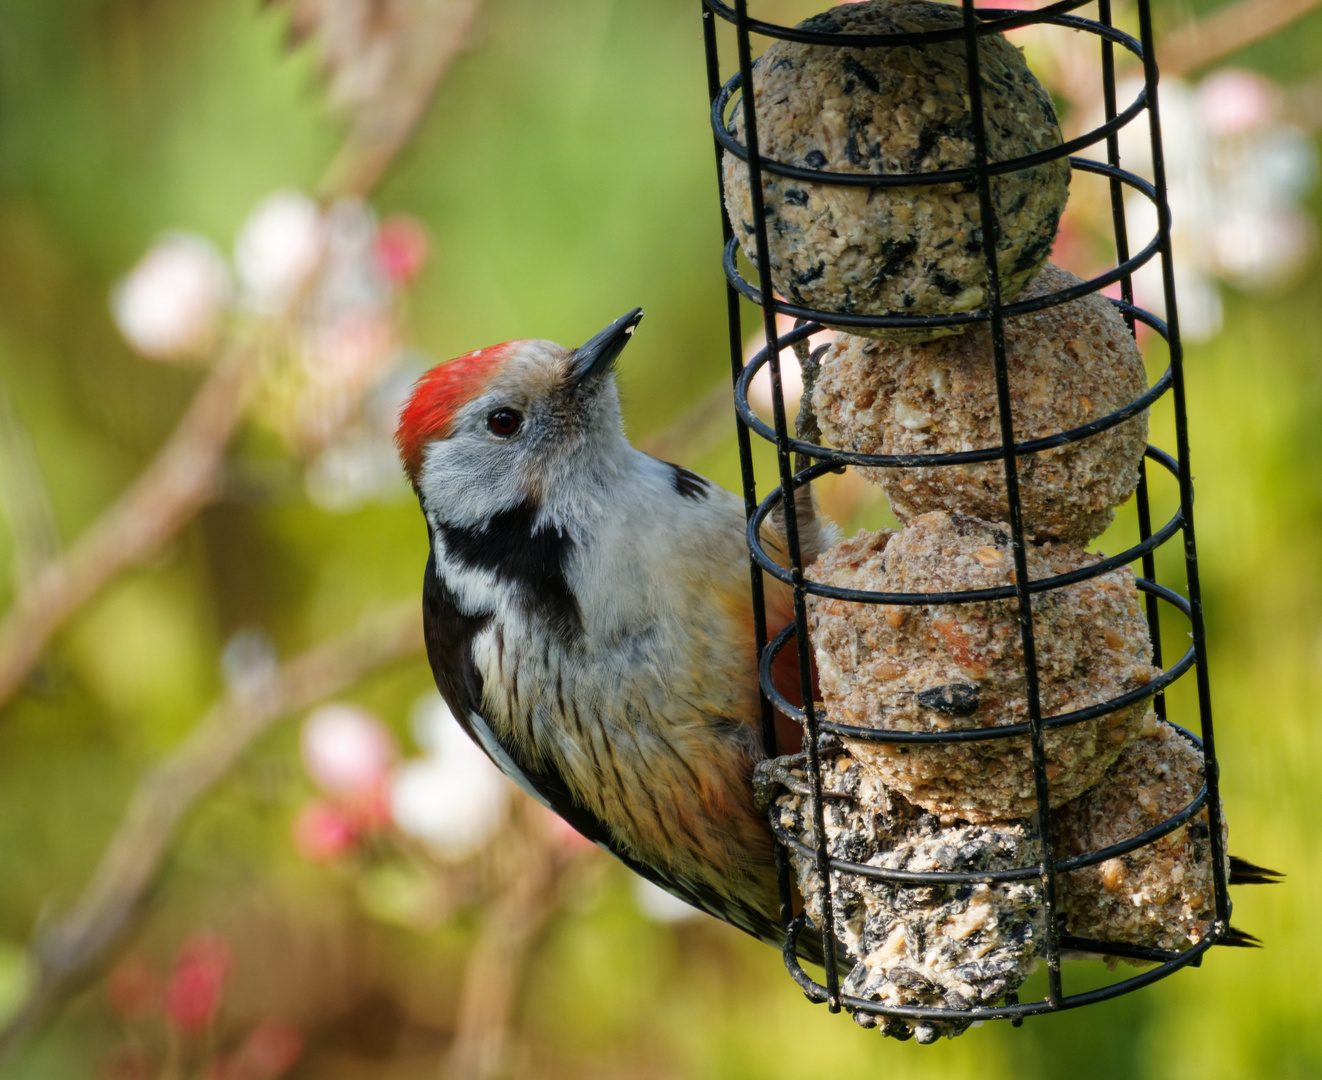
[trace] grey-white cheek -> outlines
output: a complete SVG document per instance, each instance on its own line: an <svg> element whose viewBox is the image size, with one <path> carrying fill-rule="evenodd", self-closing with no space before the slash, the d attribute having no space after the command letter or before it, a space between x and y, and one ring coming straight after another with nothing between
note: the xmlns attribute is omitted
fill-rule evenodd
<svg viewBox="0 0 1322 1080"><path fill-rule="evenodd" d="M445 521L458 524L485 520L526 500L529 496L529 475L526 465L529 457L524 446L493 443L478 436L438 442L429 447L420 476L420 487L428 509Z"/></svg>

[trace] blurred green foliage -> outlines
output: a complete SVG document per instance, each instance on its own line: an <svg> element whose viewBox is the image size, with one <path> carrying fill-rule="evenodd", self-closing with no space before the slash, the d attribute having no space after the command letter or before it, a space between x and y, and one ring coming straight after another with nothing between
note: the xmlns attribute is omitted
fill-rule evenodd
<svg viewBox="0 0 1322 1080"><path fill-rule="evenodd" d="M516 1073L536 1077L1002 1077L1301 1078L1322 1076L1322 930L1312 901L1322 887L1322 723L1322 273L1318 268L1279 296L1229 296L1225 332L1187 356L1198 521L1224 793L1234 851L1289 874L1285 885L1236 894L1235 922L1265 940L1264 951L1216 949L1202 966L1139 993L1071 1014L987 1027L931 1048L889 1043L801 1000L773 951L717 925L655 926L632 908L624 870L611 865L552 924L519 989ZM180 226L203 232L225 248L253 203L274 188L312 186L338 142L340 123L322 104L313 52L285 53L283 19L250 0L4 0L0 5L0 385L33 444L61 538L72 539L125 487L169 432L200 373L137 359L115 333L106 310L109 288L158 233ZM635 437L659 430L728 376L718 216L697 0L489 0L475 47L456 62L420 134L379 193L379 208L414 213L433 231L434 262L410 297L413 344L436 359L521 335L576 342L636 303L649 313L620 373L627 423ZM20 946L84 884L137 778L180 739L219 691L218 650L235 631L259 626L287 656L354 622L361 611L416 593L425 556L423 526L401 483L400 499L342 515L316 508L289 482L262 498L228 497L196 519L155 563L122 576L64 631L28 690L0 714L0 1015L29 978ZM314 1052L293 1076L432 1076L453 1013L467 927L461 921L428 935L367 918L349 877L298 861L288 841L290 819L309 788L299 775L293 724L277 729L192 819L154 897L139 945L163 954L195 926L219 926L236 945L244 1009L303 1017ZM21 1080L91 1076L119 1037L98 987L82 995L9 1068ZM1312 74L1322 49L1322 14L1239 58L1289 82ZM348 1014L324 984L347 968L411 1019L363 1019L364 1037L337 1044L331 1028ZM398 726L431 679L421 659L372 679L354 695ZM261 431L243 433L234 467L259 473L282 454ZM739 481L731 437L690 463L733 488ZM812 6L780 0L771 15L801 18ZM1175 718L1194 724L1184 692L1174 696ZM1154 441L1171 448L1169 424L1155 417ZM0 567L14 555L9 535L0 528ZM1168 23L1188 8L1170 1L1157 6Z"/></svg>

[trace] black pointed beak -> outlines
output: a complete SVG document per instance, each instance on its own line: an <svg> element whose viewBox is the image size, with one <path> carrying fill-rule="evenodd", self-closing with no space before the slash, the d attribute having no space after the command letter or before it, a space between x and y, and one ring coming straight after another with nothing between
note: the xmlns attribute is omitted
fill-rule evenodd
<svg viewBox="0 0 1322 1080"><path fill-rule="evenodd" d="M628 342L635 328L643 316L643 309L635 308L598 333L585 344L574 350L571 356L571 385L579 386L610 369L614 361Z"/></svg>

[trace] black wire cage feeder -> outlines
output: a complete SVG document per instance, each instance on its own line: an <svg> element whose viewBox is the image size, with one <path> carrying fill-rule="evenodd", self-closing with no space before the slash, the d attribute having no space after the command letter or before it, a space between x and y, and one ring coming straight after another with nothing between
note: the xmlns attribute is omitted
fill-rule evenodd
<svg viewBox="0 0 1322 1080"><path fill-rule="evenodd" d="M766 746L774 755L776 710L802 726L814 845L803 844L771 818L777 842L785 964L807 997L830 1008L925 1023L964 1022L1055 1012L1126 994L1199 962L1208 947L1233 941L1195 537L1184 376L1175 291L1151 13L1148 0L1137 0L1138 39L1114 25L1110 0L1064 0L1030 11L975 7L972 0L956 4L963 23L950 29L886 35L845 34L775 25L750 16L747 0L702 0L708 83L721 193L729 335L757 626ZM899 188L946 183L977 187L987 302L981 309L946 315L859 315L804 307L776 295L766 268L773 265L763 194L764 173L818 185ZM965 873L909 872L849 861L830 854L823 819L823 734L859 741L922 744L1029 737L1041 862L1016 869ZM975 159L969 168L940 172L890 174L830 172L762 157L753 86L755 36L834 48L912 46L963 40ZM973 730L891 731L836 722L814 701L808 595L860 604L917 605L999 600L1017 602L1028 710L1026 722ZM887 593L835 587L805 577L795 505L785 494L842 467L926 468L1000 460L1003 464L1015 574L1011 586L960 593ZM999 414L1000 446L956 453L888 455L837 450L790 434L782 381L781 354L823 328L823 322L890 329L987 323ZM844 993L832 907L836 882L854 876L905 888L1031 881L1040 885L1046 923L1039 957L1046 962L1045 997L1021 1002L1013 992L994 1004L962 1008L890 1005ZM1166 719L1166 687L1192 671L1197 693L1197 734L1183 732L1202 754L1204 785L1190 803L1160 824L1109 847L1061 859L1053 853L1045 732L1105 715L1147 696L1162 720ZM1006 342L1006 320L1078 299L1118 283L1120 298L1111 300L1132 333L1141 322L1166 341L1170 358L1166 371L1135 401L1071 430L1016 443ZM1018 460L1102 433L1168 397L1174 420L1175 454L1147 445L1136 490L1137 544L1079 570L1030 580ZM1057 908L1061 875L1136 851L1181 827L1203 811L1207 815L1215 912L1210 931L1182 952L1070 936ZM1154 664L1163 671L1148 687L1064 715L1044 715L1039 691L1032 597L1136 563ZM1067 156L1074 175L1092 174L1109 187L1115 266L1086 282L1043 296L1004 304L998 274L992 179ZM978 38L1031 24L1045 24L1094 36L1100 53L1105 122L1084 134L1028 156L990 161ZM747 162L756 260L747 276L740 271L738 239L725 206L724 155ZM1060 962L1067 953L1097 954L1149 963L1139 974L1068 993ZM789 867L791 853L813 860L824 889L819 926L792 912ZM1150 131L1152 181L1122 168L1118 132L1145 115ZM769 641L763 575L772 575L793 589L794 621ZM1150 260L1159 260L1165 305L1164 319L1135 305L1132 275ZM1178 510L1154 527L1148 493L1151 472L1171 474L1178 485ZM796 649L803 706L792 705L772 681L772 660L785 649ZM1184 590L1158 582L1155 549L1177 538L1183 543ZM1156 207L1156 235L1129 238L1125 212L1126 193L1137 193ZM759 307L768 346L745 363L740 309L744 299ZM1187 622L1192 642L1171 664L1163 663L1162 608ZM1141 61L1144 85L1130 103L1117 102L1117 49ZM760 496L754 465L753 436L774 444L778 468L775 487ZM760 526L772 513L783 514L789 568L771 558L760 539ZM774 423L768 426L749 405L752 378L764 366L770 370ZM820 933L825 961L824 983L813 978L798 961L799 937ZM719 45L721 21L733 25L738 71L724 75ZM793 332L777 335L777 313L797 319ZM1072 13L1095 2L1095 19Z"/></svg>

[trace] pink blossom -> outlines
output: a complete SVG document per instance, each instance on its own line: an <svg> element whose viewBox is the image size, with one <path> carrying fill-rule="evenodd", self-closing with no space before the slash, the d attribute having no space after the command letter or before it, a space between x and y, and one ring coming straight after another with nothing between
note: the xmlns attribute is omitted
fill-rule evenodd
<svg viewBox="0 0 1322 1080"><path fill-rule="evenodd" d="M1051 261L1056 265L1080 277L1089 278L1097 264L1097 245L1085 229L1080 227L1076 215L1068 208L1062 217L1051 254Z"/></svg>
<svg viewBox="0 0 1322 1080"><path fill-rule="evenodd" d="M279 1020L266 1020L257 1025L236 1051L215 1061L208 1073L208 1080L275 1080L289 1071L302 1053L303 1039L299 1030L292 1025Z"/></svg>
<svg viewBox="0 0 1322 1080"><path fill-rule="evenodd" d="M243 1076L234 1054L222 1054L211 1061L207 1068L206 1075L206 1080L243 1080Z"/></svg>
<svg viewBox="0 0 1322 1080"><path fill-rule="evenodd" d="M167 1020L182 1033L194 1034L206 1028L214 1017L222 1001L225 981L231 961L231 952L224 940L210 934L199 934L191 937L181 946L176 956L174 971L165 989L164 1007Z"/></svg>
<svg viewBox="0 0 1322 1080"><path fill-rule="evenodd" d="M382 777L381 782L369 790L353 797L347 806L352 818L363 831L370 831L389 826L393 820L391 800L392 778L388 775Z"/></svg>
<svg viewBox="0 0 1322 1080"><path fill-rule="evenodd" d="M295 848L302 857L314 862L330 861L348 852L357 844L360 834L359 829L348 812L322 800L316 800L305 806L296 819L293 828L293 840Z"/></svg>
<svg viewBox="0 0 1322 1080"><path fill-rule="evenodd" d="M1224 68L1212 73L1199 84L1196 93L1198 111L1205 128L1214 135L1224 136L1240 134L1272 123L1279 114L1283 96L1282 91L1270 80L1257 72L1235 68Z"/></svg>
<svg viewBox="0 0 1322 1080"><path fill-rule="evenodd" d="M1209 239L1213 267L1224 277L1246 288L1264 288L1284 284L1300 272L1312 257L1317 244L1316 227L1308 213L1283 202L1269 207L1244 206L1233 209L1222 218L1217 229Z"/></svg>
<svg viewBox="0 0 1322 1080"><path fill-rule="evenodd" d="M429 238L426 228L415 218L404 215L395 215L382 223L374 243L374 256L383 273L395 284L405 284L415 278L425 266L429 252Z"/></svg>
<svg viewBox="0 0 1322 1080"><path fill-rule="evenodd" d="M177 970L179 966L192 966L207 974L211 978L218 982L223 981L227 975L232 962L232 953L230 947L225 939L216 934L204 931L190 935L177 950L175 961Z"/></svg>
<svg viewBox="0 0 1322 1080"><path fill-rule="evenodd" d="M351 310L330 315L306 331L300 355L301 365L310 378L323 386L334 388L351 388L367 382L394 353L397 343L396 326L386 313L367 310Z"/></svg>
<svg viewBox="0 0 1322 1080"><path fill-rule="evenodd" d="M541 807L545 820L545 826L551 840L568 850L586 851L595 849L596 845L551 809Z"/></svg>
<svg viewBox="0 0 1322 1080"><path fill-rule="evenodd" d="M239 1051L239 1057L253 1063L254 1075L265 1080L283 1075L295 1064L302 1052L303 1042L301 1032L291 1024L276 1020L266 1020L259 1024L250 1034Z"/></svg>
<svg viewBox="0 0 1322 1080"><path fill-rule="evenodd" d="M198 1033L210 1023L220 1004L220 989L216 981L199 967L187 966L176 972L167 989L166 1006L166 1015L171 1024L184 1033Z"/></svg>
<svg viewBox="0 0 1322 1080"><path fill-rule="evenodd" d="M396 744L390 732L376 716L361 707L342 703L322 705L312 712L303 723L301 737L303 763L310 778L327 793L343 797L368 794L381 786L397 754Z"/></svg>

